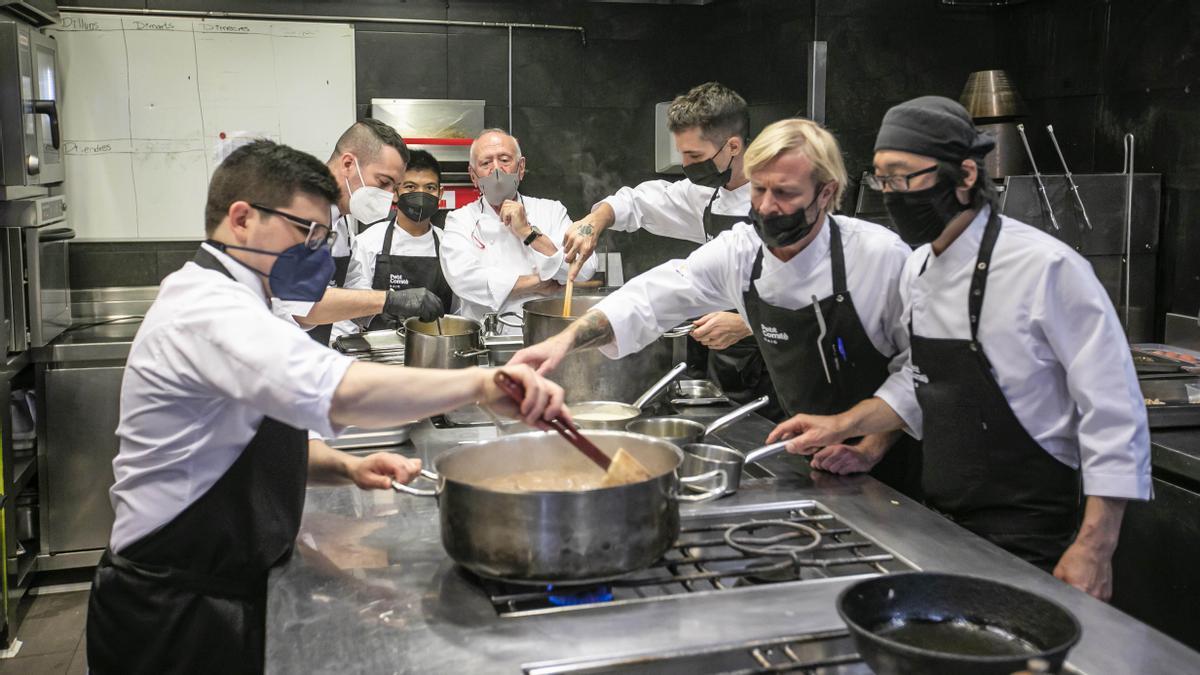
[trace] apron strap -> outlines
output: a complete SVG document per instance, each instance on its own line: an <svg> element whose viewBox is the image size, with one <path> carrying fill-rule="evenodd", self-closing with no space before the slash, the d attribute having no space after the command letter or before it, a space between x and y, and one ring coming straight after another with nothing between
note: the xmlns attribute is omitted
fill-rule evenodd
<svg viewBox="0 0 1200 675"><path fill-rule="evenodd" d="M832 215L830 215L830 248L832 279L832 287L834 296L848 292L848 287L846 275L843 243L840 234L840 229Z"/></svg>
<svg viewBox="0 0 1200 675"><path fill-rule="evenodd" d="M387 225L380 253L380 255L390 255L395 225L395 219L392 219Z"/></svg>
<svg viewBox="0 0 1200 675"><path fill-rule="evenodd" d="M209 251L201 246L194 255L192 261L201 267L207 269L217 271L231 279L234 279L232 273Z"/></svg>
<svg viewBox="0 0 1200 675"><path fill-rule="evenodd" d="M757 252L756 257L752 266L748 288L745 295L749 297L757 298L758 296L755 285L755 281L760 277L762 271L763 255L763 250L761 245Z"/></svg>
<svg viewBox="0 0 1200 675"><path fill-rule="evenodd" d="M992 207L981 243L977 260L973 274L968 298L971 339L972 343L977 343L978 326L982 308L990 262L1001 227L1001 221L994 208Z"/></svg>

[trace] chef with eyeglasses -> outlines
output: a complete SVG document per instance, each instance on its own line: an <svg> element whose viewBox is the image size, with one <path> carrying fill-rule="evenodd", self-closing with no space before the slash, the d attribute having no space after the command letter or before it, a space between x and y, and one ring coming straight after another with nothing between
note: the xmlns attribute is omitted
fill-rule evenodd
<svg viewBox="0 0 1200 675"><path fill-rule="evenodd" d="M1080 589L1104 600L1111 596L1113 559L1126 502L1152 497L1147 414L1124 332L1107 294L1089 263L1069 246L1040 230L997 213L998 196L981 160L995 145L956 101L929 95L897 105L886 113L877 137L871 186L882 191L885 205L900 236L917 248L905 266L900 286L904 320L912 337L905 364L871 398L836 416L798 415L776 427L768 440L793 437L789 450L810 453L848 437L906 428L923 438L923 487L928 504L964 527Z"/></svg>
<svg viewBox="0 0 1200 675"><path fill-rule="evenodd" d="M906 327L901 320L898 290L900 272L911 251L895 234L876 224L834 214L848 183L840 148L832 134L810 119L787 119L769 125L748 145L744 167L750 183L750 221L737 224L683 260L670 261L634 278L557 335L517 352L509 363L532 365L542 373L552 372L569 352L594 347L610 358L619 358L642 349L683 318L731 305L752 329L784 410L789 414L809 410L838 411L868 397L901 365L908 344ZM920 458L915 443L893 429L840 443L830 443L812 458L813 468L841 473L865 471L915 497ZM888 452L899 439L903 445Z"/></svg>
<svg viewBox="0 0 1200 675"><path fill-rule="evenodd" d="M358 362L316 343L295 325L272 314L272 298L309 303L322 296L334 271L329 214L340 192L327 167L312 156L269 141L255 141L236 150L213 172L205 213L206 239L191 261L165 279L133 342L122 380L115 477L110 493L115 515L109 546L95 570L87 617L87 662L91 673L255 673L263 670L268 570L288 559L298 532L308 479L352 481L362 488L389 489L418 475L420 462L389 453L358 457L306 443L306 428L330 437L349 425L376 429L451 410L472 402L487 403L536 426L563 411L563 390L523 367L502 368L525 386L526 397L519 411L497 387L490 370L431 370Z"/></svg>

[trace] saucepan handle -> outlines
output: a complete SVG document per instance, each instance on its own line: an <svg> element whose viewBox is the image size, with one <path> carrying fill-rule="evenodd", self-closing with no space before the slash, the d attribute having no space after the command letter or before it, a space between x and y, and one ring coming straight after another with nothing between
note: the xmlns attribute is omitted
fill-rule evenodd
<svg viewBox="0 0 1200 675"><path fill-rule="evenodd" d="M728 476L722 470L714 470L704 473L680 478L679 481L690 489L696 490L698 494L690 495L677 494L676 499L681 502L688 502L693 503L710 501L724 495L728 487ZM717 478L715 487L708 489L702 489L693 484L713 479Z"/></svg>
<svg viewBox="0 0 1200 675"><path fill-rule="evenodd" d="M695 325L692 323L687 323L671 329L663 333L662 337L667 338L674 338L688 335L695 329Z"/></svg>
<svg viewBox="0 0 1200 675"><path fill-rule="evenodd" d="M787 448L788 439L758 448L748 453L745 458L744 464L749 464L758 462L780 453Z"/></svg>
<svg viewBox="0 0 1200 675"><path fill-rule="evenodd" d="M414 488L408 485L403 484L393 479L391 485L394 491L406 493L413 496L424 497L437 497L440 492L440 488L429 490ZM423 468L420 472L419 477L433 482L438 483L440 477L434 472Z"/></svg>
<svg viewBox="0 0 1200 675"><path fill-rule="evenodd" d="M523 318L524 317L514 312L506 312L496 315L496 321L499 323L512 328L523 328L524 324ZM516 323L511 323L505 320L507 318L505 317L518 319Z"/></svg>
<svg viewBox="0 0 1200 675"><path fill-rule="evenodd" d="M461 350L453 352L453 356L457 358L468 358L481 356L489 353L488 348L476 348L478 349L466 350Z"/></svg>

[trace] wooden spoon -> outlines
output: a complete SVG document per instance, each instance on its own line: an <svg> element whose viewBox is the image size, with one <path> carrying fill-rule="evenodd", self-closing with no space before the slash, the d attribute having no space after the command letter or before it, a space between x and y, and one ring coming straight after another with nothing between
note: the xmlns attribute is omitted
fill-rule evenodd
<svg viewBox="0 0 1200 675"><path fill-rule="evenodd" d="M621 447L611 459L579 431L575 425L560 415L550 420L549 424L572 445L607 473L601 483L602 488L635 483L650 479L652 475L641 463ZM523 402L525 395L524 386L501 370L495 377L496 384L518 404Z"/></svg>
<svg viewBox="0 0 1200 675"><path fill-rule="evenodd" d="M562 313L562 318L568 318L571 316L571 308L574 282L572 279L568 278L566 285Z"/></svg>

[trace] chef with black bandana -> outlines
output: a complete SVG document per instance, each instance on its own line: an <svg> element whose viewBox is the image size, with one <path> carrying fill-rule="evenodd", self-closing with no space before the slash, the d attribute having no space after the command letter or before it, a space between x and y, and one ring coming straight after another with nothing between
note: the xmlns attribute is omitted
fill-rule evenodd
<svg viewBox="0 0 1200 675"><path fill-rule="evenodd" d="M432 226L431 219L436 213L442 194L440 165L430 153L420 150L411 151L404 177L397 188L398 195L393 219L373 225L357 237L351 254L345 288L391 291L417 299L427 312L442 314L452 309L454 296L442 272L440 262L441 230ZM361 321L369 331L397 326L396 318L380 314ZM334 337L340 334L339 326L335 326Z"/></svg>
<svg viewBox="0 0 1200 675"><path fill-rule="evenodd" d="M875 146L873 187L883 190L884 202L899 233L917 249L906 264L900 287L904 319L911 332L911 352L904 367L892 375L874 397L835 417L799 415L776 428L771 440L796 436L789 450L806 452L855 436L906 427L923 438L923 485L928 504L968 529L1096 597L1111 597L1112 563L1126 501L1151 498L1149 439L1145 408L1125 336L1109 298L1088 262L1065 244L1042 231L996 213L996 194L981 160L994 145L991 138L976 129L966 111L955 101L929 95L895 106L886 113Z"/></svg>
<svg viewBox="0 0 1200 675"><path fill-rule="evenodd" d="M322 296L332 275L330 205L339 196L334 178L317 158L267 140L237 148L213 173L205 213L206 240L189 263L165 278L132 343L120 390L119 452L113 462L114 484L110 491L115 517L109 545L96 568L87 613L87 660L91 674L252 673L263 671L268 570L289 559L300 524L306 481L353 482L361 488L387 490L418 475L421 462L388 451L360 457L305 443L305 427L331 436L350 425L377 429L482 401L511 415L518 412L485 369L454 370L406 368L357 361L315 343L294 324L280 320L271 312L272 298L309 303ZM524 367L503 367L526 387L520 418L537 426L562 410L562 390Z"/></svg>
<svg viewBox="0 0 1200 675"><path fill-rule="evenodd" d="M715 308L733 306L749 324L775 384L781 405L789 414L812 409L834 412L870 396L901 364L908 345L906 327L901 319L898 291L900 272L911 251L895 234L876 224L844 216L833 216L848 181L838 143L828 131L810 120L788 118L765 128L746 150L745 165L751 188L750 223L739 223L683 260L669 261L631 280L558 335L516 353L510 363L528 364L550 373L571 350L597 347L611 359L639 351L680 320ZM901 433L871 434L854 444L830 444L812 459L813 468L843 471L873 469L875 475L899 490L914 494L918 457L911 439L887 454L887 461L876 464Z"/></svg>
<svg viewBox="0 0 1200 675"><path fill-rule="evenodd" d="M672 182L663 180L646 181L634 187L625 187L594 205L591 213L572 225L564 242L565 259L572 264L572 273L592 255L601 232L607 229L630 232L641 229L656 235L703 244L746 219L750 206L750 187L742 167L749 129L749 112L744 98L716 81L698 85L672 102L667 112L667 124L682 158L682 166L686 179ZM781 414L768 374L748 326L742 318L724 306L695 319L688 361L700 363L730 397L741 403L769 394L773 401L759 413L777 419Z"/></svg>

